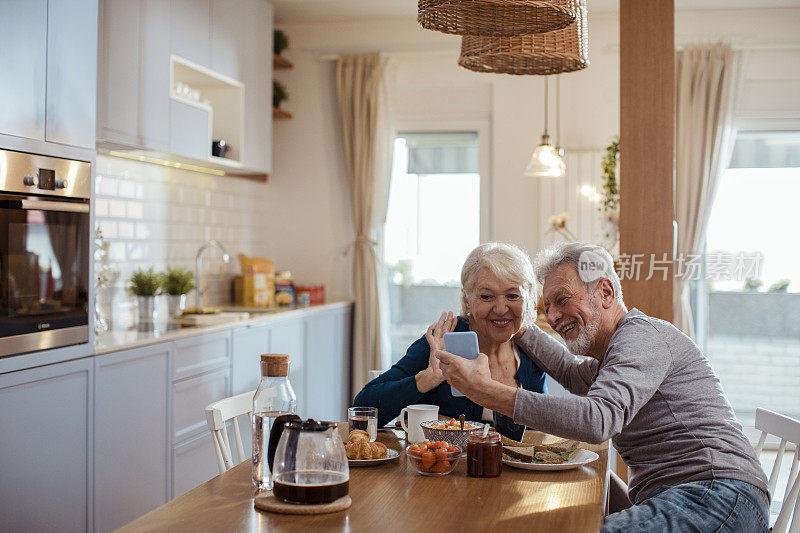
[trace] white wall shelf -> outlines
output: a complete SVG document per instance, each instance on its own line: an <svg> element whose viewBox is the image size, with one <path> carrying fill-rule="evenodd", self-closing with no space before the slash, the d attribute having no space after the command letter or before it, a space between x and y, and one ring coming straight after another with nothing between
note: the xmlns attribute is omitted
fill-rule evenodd
<svg viewBox="0 0 800 533"><path fill-rule="evenodd" d="M245 150L244 141L244 84L237 80L173 54L170 57L170 98L174 100L207 112L209 123L209 137L203 151L208 161L225 166L241 168ZM212 141L224 139L229 147L226 158L211 156ZM178 84L183 84L200 93L200 102L177 92ZM182 132L171 132L172 136L180 136Z"/></svg>

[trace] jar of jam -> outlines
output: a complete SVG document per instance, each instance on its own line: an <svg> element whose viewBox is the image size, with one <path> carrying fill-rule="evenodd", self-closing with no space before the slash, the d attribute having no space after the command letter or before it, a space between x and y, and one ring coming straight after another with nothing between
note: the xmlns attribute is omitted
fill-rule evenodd
<svg viewBox="0 0 800 533"><path fill-rule="evenodd" d="M473 477L495 477L500 475L502 468L502 447L500 435L497 431L490 430L484 437L484 429L470 431L467 447L467 475Z"/></svg>

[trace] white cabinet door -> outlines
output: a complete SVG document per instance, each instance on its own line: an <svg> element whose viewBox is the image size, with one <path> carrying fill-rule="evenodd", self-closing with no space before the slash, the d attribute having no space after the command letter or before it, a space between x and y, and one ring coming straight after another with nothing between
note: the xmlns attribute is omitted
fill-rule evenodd
<svg viewBox="0 0 800 533"><path fill-rule="evenodd" d="M346 406L343 400L343 388L347 381L347 370L343 362L343 328L340 310L321 312L306 318L306 340L308 399L308 415L316 419L331 420L346 420Z"/></svg>
<svg viewBox="0 0 800 533"><path fill-rule="evenodd" d="M47 47L47 0L3 0L0 4L0 103L0 133L44 141L45 135L46 75Z"/></svg>
<svg viewBox="0 0 800 533"><path fill-rule="evenodd" d="M173 448L173 499L218 475L219 471L216 460L211 433L207 431Z"/></svg>
<svg viewBox="0 0 800 533"><path fill-rule="evenodd" d="M50 0L47 13L47 58L46 123L45 141L93 149L95 148L97 74L98 0Z"/></svg>
<svg viewBox="0 0 800 533"><path fill-rule="evenodd" d="M211 0L211 34L210 69L240 81L244 70L243 60L247 55L247 35L244 31L253 15L252 7L261 2L255 0Z"/></svg>
<svg viewBox="0 0 800 533"><path fill-rule="evenodd" d="M171 49L172 53L208 68L210 60L210 23L211 9L210 0L172 0L171 27Z"/></svg>
<svg viewBox="0 0 800 533"><path fill-rule="evenodd" d="M304 324L302 318L277 320L270 322L271 336L271 344L270 349L271 353L289 354L290 358L289 378L298 400L297 413L302 417L308 417L307 410L308 403L306 383L306 355L304 333Z"/></svg>
<svg viewBox="0 0 800 533"><path fill-rule="evenodd" d="M137 0L104 0L101 11L101 33L102 44L99 48L100 80L100 91L98 97L98 137L102 140L139 147L140 44L140 32L141 2Z"/></svg>
<svg viewBox="0 0 800 533"><path fill-rule="evenodd" d="M94 492L95 532L112 531L167 502L170 496L170 442L169 431L170 343L163 344L103 355L95 357L95 461Z"/></svg>
<svg viewBox="0 0 800 533"><path fill-rule="evenodd" d="M173 370L172 379L175 381L194 376L222 367L230 367L230 331L201 334L188 338L175 341L175 354L173 360Z"/></svg>
<svg viewBox="0 0 800 533"><path fill-rule="evenodd" d="M240 394L247 391L256 389L260 380L260 356L270 352L270 328L266 325L255 325L233 329L232 344L232 374L231 378L232 388L232 395Z"/></svg>
<svg viewBox="0 0 800 533"><path fill-rule="evenodd" d="M272 157L272 85L273 7L269 2L253 1L248 5L250 15L243 25L246 40L241 81L245 84L245 118L244 131L246 143L244 150L243 165L248 168L260 170L266 173L271 173Z"/></svg>
<svg viewBox="0 0 800 533"><path fill-rule="evenodd" d="M197 434L208 431L205 413L205 406L230 396L230 369L226 367L212 372L178 382L173 384L173 442L177 443Z"/></svg>
<svg viewBox="0 0 800 533"><path fill-rule="evenodd" d="M91 358L10 373L0 376L0 466L0 529L7 531L68 531L85 532L91 528L90 504L91 500L92 458L91 443L93 399L92 377L93 363Z"/></svg>
<svg viewBox="0 0 800 533"><path fill-rule="evenodd" d="M164 0L142 0L141 9L141 53L139 131L141 145L148 149L168 151L170 140L170 85L170 3Z"/></svg>

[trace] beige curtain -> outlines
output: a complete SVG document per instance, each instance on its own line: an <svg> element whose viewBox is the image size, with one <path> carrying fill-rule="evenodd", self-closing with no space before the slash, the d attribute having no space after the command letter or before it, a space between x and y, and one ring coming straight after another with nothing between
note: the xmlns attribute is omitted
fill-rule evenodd
<svg viewBox="0 0 800 533"><path fill-rule="evenodd" d="M342 55L336 64L336 82L338 105L342 129L342 141L350 190L351 210L355 239L351 247L353 251L353 276L355 303L353 333L353 357L351 385L354 394L367 380L369 370L382 368L381 333L381 309L379 301L378 258L376 253L378 224L380 216L376 217L376 196L382 195L385 189L384 182L389 178L377 170L382 158L382 141L385 137L380 129L379 113L383 79L386 68L386 60L378 54Z"/></svg>
<svg viewBox="0 0 800 533"><path fill-rule="evenodd" d="M688 46L676 55L676 190L677 254L697 254L703 251L706 227L715 195L718 179L728 163L732 146L732 119L735 90L739 83L738 56L727 44ZM676 277L674 291L674 324L689 336L695 337L689 299L689 280L682 280Z"/></svg>

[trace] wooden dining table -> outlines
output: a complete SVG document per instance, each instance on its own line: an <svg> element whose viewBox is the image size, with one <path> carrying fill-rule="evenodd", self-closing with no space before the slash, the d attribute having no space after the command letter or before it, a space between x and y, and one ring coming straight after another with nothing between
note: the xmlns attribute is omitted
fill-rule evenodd
<svg viewBox="0 0 800 533"><path fill-rule="evenodd" d="M289 515L260 511L253 506L254 488L251 479L251 461L246 461L121 528L120 532L159 531L223 531L238 532L327 531L385 532L396 531L492 531L598 532L605 514L608 485L608 443L597 445L581 444L583 448L595 451L600 457L593 462L570 470L554 471L529 471L504 465L501 475L495 478L473 478L466 475L466 458L460 459L451 474L439 477L421 476L404 453L405 441L402 430L381 430L377 439L389 447L401 451L399 458L376 466L350 468L350 485L351 507L344 511L319 515ZM531 443L552 442L560 439L528 430L524 440Z"/></svg>

